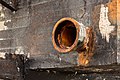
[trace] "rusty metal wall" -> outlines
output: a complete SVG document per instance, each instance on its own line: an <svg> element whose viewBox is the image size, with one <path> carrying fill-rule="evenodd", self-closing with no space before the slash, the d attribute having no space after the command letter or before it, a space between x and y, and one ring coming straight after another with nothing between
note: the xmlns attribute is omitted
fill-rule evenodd
<svg viewBox="0 0 120 80"><path fill-rule="evenodd" d="M119 55L119 36L116 35L118 34L119 35L119 31L117 28L117 15L116 11L117 7L117 0L65 0L21 0L19 3L18 9L16 12L12 12L4 7L2 7L1 12L3 12L4 16L4 18L0 20L5 22L3 22L3 27L1 28L0 35L1 40L0 41L0 50L1 52L5 52L19 54L23 54L29 58L29 59L26 63L26 65L33 69L38 68L45 68L66 67L71 67L79 65L80 65L82 61L83 63L81 64L89 66L102 65L108 65L120 62ZM70 17L75 19L83 24L87 27L91 26L93 28L95 35L95 49L94 54L92 58L88 59L89 63L85 63L84 59L85 58L81 59L81 55L79 58L79 53L75 52L72 52L64 54L58 52L53 48L52 39L52 31L55 24L59 19L63 18L65 17ZM119 16L118 18L118 26L119 24ZM2 15L1 18L3 17Z"/></svg>

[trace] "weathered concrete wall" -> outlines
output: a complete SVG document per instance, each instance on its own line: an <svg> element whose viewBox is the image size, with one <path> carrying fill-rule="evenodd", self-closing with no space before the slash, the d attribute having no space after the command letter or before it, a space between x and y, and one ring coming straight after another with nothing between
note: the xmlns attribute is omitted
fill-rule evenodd
<svg viewBox="0 0 120 80"><path fill-rule="evenodd" d="M1 24L3 25L0 32L0 39L1 37L0 44L0 48L1 52L5 52L19 54L23 54L29 58L30 59L26 62L29 67L33 69L38 68L45 68L66 67L71 67L81 65L93 66L98 65L108 65L113 64L119 62L119 57L117 58L119 54L119 45L116 44L120 42L116 39L118 38L117 33L119 34L119 30L117 28L117 12L116 14L117 5L116 0L86 0L25 0L21 0L18 5L18 9L16 12L12 12L4 7L0 9L4 15L4 19L2 15L1 13L1 18L3 18L3 20L1 20ZM55 24L59 19L63 18L66 17L70 17L76 19L77 21L82 23L87 27L91 26L94 30L95 36L95 46L94 55L91 57L87 57L83 54L80 54L76 52L72 52L64 54L58 52L53 48L52 41L52 31Z"/></svg>

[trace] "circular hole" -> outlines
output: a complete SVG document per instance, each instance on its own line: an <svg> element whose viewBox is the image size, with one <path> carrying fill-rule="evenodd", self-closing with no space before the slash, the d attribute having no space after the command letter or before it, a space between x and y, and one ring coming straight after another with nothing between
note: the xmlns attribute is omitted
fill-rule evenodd
<svg viewBox="0 0 120 80"><path fill-rule="evenodd" d="M68 20L67 20L65 21L64 21L59 24L58 25L55 31L55 37L54 35L55 42L57 45L58 46L61 48L65 48L66 49L72 46L74 43L76 39L77 30L76 29L75 25L73 24L74 23Z"/></svg>

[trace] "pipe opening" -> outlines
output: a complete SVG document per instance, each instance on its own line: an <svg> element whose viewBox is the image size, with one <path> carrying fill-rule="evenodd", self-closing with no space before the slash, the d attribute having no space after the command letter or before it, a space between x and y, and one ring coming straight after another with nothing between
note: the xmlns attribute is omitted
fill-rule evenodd
<svg viewBox="0 0 120 80"><path fill-rule="evenodd" d="M66 49L72 46L74 43L76 39L77 30L74 24L72 24L74 23L68 20L66 20L62 22L58 24L58 25L55 31L54 39L57 46L63 49Z"/></svg>

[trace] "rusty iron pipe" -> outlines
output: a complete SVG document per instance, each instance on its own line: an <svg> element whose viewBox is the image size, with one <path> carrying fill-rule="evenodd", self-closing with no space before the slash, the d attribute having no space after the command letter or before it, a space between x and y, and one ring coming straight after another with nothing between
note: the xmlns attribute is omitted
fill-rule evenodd
<svg viewBox="0 0 120 80"><path fill-rule="evenodd" d="M62 53L71 52L69 51L75 50L79 52L79 51L86 50L87 48L87 46L85 46L88 41L87 37L88 31L89 28L84 26L82 23L80 23L74 19L70 18L64 18L60 19L55 25L52 33L52 40L54 48L58 51Z"/></svg>

